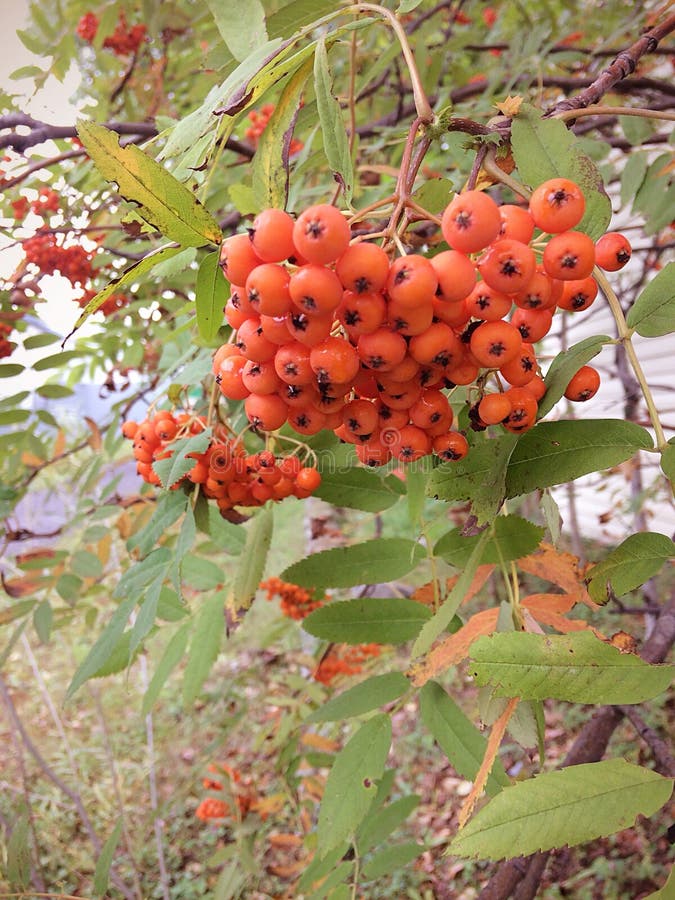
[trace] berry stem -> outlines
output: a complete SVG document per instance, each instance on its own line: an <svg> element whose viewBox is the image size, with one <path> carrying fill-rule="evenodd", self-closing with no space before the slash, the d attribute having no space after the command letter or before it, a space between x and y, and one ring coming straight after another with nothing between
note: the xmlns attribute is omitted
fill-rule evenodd
<svg viewBox="0 0 675 900"><path fill-rule="evenodd" d="M644 118L668 121L675 121L675 113L671 112L646 109L598 104L584 109L566 110L552 116L563 121L573 120L584 117L598 115L634 116Z"/></svg>
<svg viewBox="0 0 675 900"><path fill-rule="evenodd" d="M391 11L380 5L367 3L360 3L351 8L357 11L364 11L373 12L383 17L388 23L396 35L401 47L410 76L413 89L413 96L418 118L425 123L431 123L434 118L434 113L422 84L418 68L405 31L400 21Z"/></svg>
<svg viewBox="0 0 675 900"><path fill-rule="evenodd" d="M488 150L483 161L483 168L488 175L507 186L517 195L518 195L528 200L532 193L523 185L515 179L512 178L497 165L496 160L495 149L491 147Z"/></svg>
<svg viewBox="0 0 675 900"><path fill-rule="evenodd" d="M626 354L642 392L655 435L657 449L662 452L668 443L661 423L656 405L631 339L633 331L628 327L620 302L603 271L597 266L593 270L593 275L605 296L616 324L618 337L620 341L624 346Z"/></svg>

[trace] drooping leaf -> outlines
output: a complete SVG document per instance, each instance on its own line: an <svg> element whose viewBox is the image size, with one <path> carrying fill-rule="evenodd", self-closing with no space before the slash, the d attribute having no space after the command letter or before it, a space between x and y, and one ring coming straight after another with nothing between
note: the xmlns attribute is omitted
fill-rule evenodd
<svg viewBox="0 0 675 900"><path fill-rule="evenodd" d="M480 638L470 646L471 673L479 685L491 684L495 689L495 695L539 700L549 698L581 703L606 704L624 704L639 703L657 696L670 685L675 667L666 665L649 665L636 655L622 652L613 646L600 640L592 632L583 630L564 635L545 635L521 633L499 633Z"/></svg>
<svg viewBox="0 0 675 900"><path fill-rule="evenodd" d="M500 508L506 495L505 479L509 460L517 441L516 435L504 435L496 439L485 439L473 446L465 458L457 461L444 463L433 470L428 480L427 494L437 499L449 501L470 501L473 514L477 517L479 525L491 521Z"/></svg>
<svg viewBox="0 0 675 900"><path fill-rule="evenodd" d="M327 779L318 819L317 834L318 849L322 855L341 844L353 835L366 814L376 795L378 780L382 777L391 742L392 731L390 718L383 714L378 714L362 725L336 757Z"/></svg>
<svg viewBox="0 0 675 900"><path fill-rule="evenodd" d="M391 672L381 675L376 675L347 690L318 707L304 722L309 723L335 721L361 715L399 698L409 689L410 684L404 675L398 672Z"/></svg>
<svg viewBox="0 0 675 900"><path fill-rule="evenodd" d="M486 752L487 740L478 730L446 692L437 682L430 681L426 683L420 692L420 715L425 726L431 733L450 762L461 777L471 780L475 778ZM486 793L493 796L512 783L498 758L494 763L486 783Z"/></svg>
<svg viewBox="0 0 675 900"><path fill-rule="evenodd" d="M669 262L649 283L640 294L629 311L626 319L628 326L644 337L656 337L672 333L675 329L675 262Z"/></svg>
<svg viewBox="0 0 675 900"><path fill-rule="evenodd" d="M669 799L674 782L646 768L633 765L620 758L587 764L575 765L559 771L545 773L514 785L494 798L459 832L450 845L448 853L464 857L498 860L566 846L573 846L608 835L631 826L638 815L651 816Z"/></svg>
<svg viewBox="0 0 675 900"><path fill-rule="evenodd" d="M511 132L511 147L521 179L532 188L551 178L564 177L571 179L582 188L586 201L586 209L583 219L576 229L589 234L595 241L605 232L611 218L611 204L604 189L602 177L592 160L582 151L578 140L562 121L552 118L543 118L539 110L524 102L513 120Z"/></svg>
<svg viewBox="0 0 675 900"><path fill-rule="evenodd" d="M470 648L473 642L483 635L491 634L496 629L499 611L498 607L477 612L456 632L440 641L428 654L424 660L412 666L409 673L414 684L418 686L425 684L429 679L438 676L452 666L456 665L468 656Z"/></svg>
<svg viewBox="0 0 675 900"><path fill-rule="evenodd" d="M181 247L176 245L165 245L152 251L140 260L131 264L114 278L89 301L76 321L71 332L64 341L74 333L87 319L90 315L97 311L106 300L115 293L120 293L126 286L130 285L164 261L172 258L181 252Z"/></svg>
<svg viewBox="0 0 675 900"><path fill-rule="evenodd" d="M153 707L161 690L169 677L185 655L191 626L192 622L186 622L174 634L168 644L155 670L143 697L142 706L142 715L147 715Z"/></svg>
<svg viewBox="0 0 675 900"><path fill-rule="evenodd" d="M563 395L570 380L577 371L597 355L605 344L611 343L612 339L604 335L587 337L563 352L556 355L549 367L544 380L547 388L546 393L538 405L538 417L541 418L548 413Z"/></svg>
<svg viewBox="0 0 675 900"><path fill-rule="evenodd" d="M102 896L107 894L110 869L118 842L122 833L123 821L120 816L111 834L108 837L100 851L94 872L93 889L94 894Z"/></svg>
<svg viewBox="0 0 675 900"><path fill-rule="evenodd" d="M357 844L361 855L381 843L407 819L420 803L420 797L416 795L409 795L400 798L385 806L376 808L375 803L357 832Z"/></svg>
<svg viewBox="0 0 675 900"><path fill-rule="evenodd" d="M195 197L193 193L162 166L132 143L121 148L117 135L103 126L81 120L78 124L78 135L88 153L104 178L117 184L120 194L126 199L137 204L143 218L168 238L184 246L202 247L208 245L220 245L222 234L217 222Z"/></svg>
<svg viewBox="0 0 675 900"><path fill-rule="evenodd" d="M353 466L345 471L341 469L335 472L329 472L322 474L322 481L320 487L314 492L317 497L336 506L358 509L368 512L380 512L392 506L400 498L389 487L381 477L365 468Z"/></svg>
<svg viewBox="0 0 675 900"><path fill-rule="evenodd" d="M631 422L619 419L593 420L589 419L552 422L541 422L520 437L510 458L506 475L506 497L513 497L557 484L566 483L586 474L611 467L625 461L640 449L650 448L653 444L652 438L645 429Z"/></svg>
<svg viewBox="0 0 675 900"><path fill-rule="evenodd" d="M304 630L316 637L339 643L357 644L366 643L396 644L408 641L418 634L424 622L431 618L431 611L426 607L406 597L390 597L386 598L362 597L344 601L335 601L311 612L302 623Z"/></svg>
<svg viewBox="0 0 675 900"><path fill-rule="evenodd" d="M349 546L330 549L313 554L288 567L282 574L282 579L302 586L320 589L328 587L351 587L361 584L368 584L391 581L412 571L423 557L423 548L414 541L401 538L378 538Z"/></svg>
<svg viewBox="0 0 675 900"><path fill-rule="evenodd" d="M192 703L197 697L218 655L225 626L224 606L226 593L220 591L205 599L196 617L195 624L188 654L183 683L183 698L186 705Z"/></svg>
<svg viewBox="0 0 675 900"><path fill-rule="evenodd" d="M671 439L661 453L661 468L664 474L671 483L671 487L675 492L675 439Z"/></svg>
<svg viewBox="0 0 675 900"><path fill-rule="evenodd" d="M6 857L6 874L10 887L23 888L29 885L31 877L31 856L29 839L29 814L21 814L13 823L12 831L7 842Z"/></svg>
<svg viewBox="0 0 675 900"><path fill-rule="evenodd" d="M354 177L350 148L339 102L332 92L332 74L329 66L326 45L326 39L322 37L317 43L314 62L314 83L317 107L326 157L336 180L343 188L346 203L350 205L353 191Z"/></svg>
<svg viewBox="0 0 675 900"><path fill-rule="evenodd" d="M544 534L544 529L518 516L508 515L495 518L480 560L480 564L498 564L517 559L530 553L538 547ZM465 566L481 536L479 535L463 535L461 529L455 528L443 535L434 546L434 555L439 556L452 566L460 569Z"/></svg>
<svg viewBox="0 0 675 900"><path fill-rule="evenodd" d="M675 545L669 537L663 534L643 532L631 535L614 549L601 561L592 566L587 575L586 579L592 599L597 603L605 603L610 597L610 593L620 596L640 586L656 574L662 568L663 564L675 555Z"/></svg>
<svg viewBox="0 0 675 900"><path fill-rule="evenodd" d="M188 503L188 496L179 491L165 493L159 496L156 506L151 517L144 527L131 536L127 541L127 548L130 552L137 548L141 556L146 556L154 547L160 537L164 535L169 527L184 513Z"/></svg>
<svg viewBox="0 0 675 900"><path fill-rule="evenodd" d="M199 334L205 342L209 343L214 340L223 321L223 311L229 295L229 288L219 263L219 251L214 251L204 256L198 269L196 283L195 309Z"/></svg>
<svg viewBox="0 0 675 900"><path fill-rule="evenodd" d="M269 505L259 511L249 524L246 543L240 559L232 590L232 596L228 602L234 613L243 612L250 607L263 574L272 538L274 524L273 507Z"/></svg>
<svg viewBox="0 0 675 900"><path fill-rule="evenodd" d="M310 57L289 80L282 92L259 140L253 162L252 176L253 190L258 210L270 207L285 209L288 200L289 182L289 163L290 145L303 91L312 69L312 61Z"/></svg>
<svg viewBox="0 0 675 900"><path fill-rule="evenodd" d="M252 51L268 40L265 22L265 10L260 0L246 0L246 3L223 3L218 0L207 0L209 8L213 16L221 36L234 58L240 61L247 59Z"/></svg>
<svg viewBox="0 0 675 900"><path fill-rule="evenodd" d="M118 606L106 627L74 674L66 694L66 699L72 697L85 681L94 676L108 660L116 646L130 614L137 602L137 596L133 595L128 597Z"/></svg>

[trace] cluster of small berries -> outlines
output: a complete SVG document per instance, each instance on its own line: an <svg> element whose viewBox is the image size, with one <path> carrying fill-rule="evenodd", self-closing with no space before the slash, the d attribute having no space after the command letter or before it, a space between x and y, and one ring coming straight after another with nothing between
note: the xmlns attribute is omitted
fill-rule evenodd
<svg viewBox="0 0 675 900"><path fill-rule="evenodd" d="M255 795L250 788L250 782L243 782L239 771L225 764L211 764L207 767L209 772L221 776L226 775L230 783L230 790L235 796L237 806L242 817L248 813L255 800ZM200 802L195 812L195 816L202 821L229 818L233 816L229 803L219 798L207 797ZM221 780L207 777L203 779L202 783L205 790L218 791L223 791L223 784Z"/></svg>
<svg viewBox="0 0 675 900"><path fill-rule="evenodd" d="M112 50L117 56L129 56L135 53L146 38L147 30L145 24L139 24L128 26L124 11L120 11L118 22L114 31L103 40L103 48ZM79 37L88 43L92 43L96 37L99 25L98 17L91 11L80 18L76 31Z"/></svg>
<svg viewBox="0 0 675 900"><path fill-rule="evenodd" d="M0 359L10 357L15 347L14 343L9 340L9 336L13 330L13 326L3 321L0 321Z"/></svg>
<svg viewBox="0 0 675 900"><path fill-rule="evenodd" d="M25 256L26 262L35 266L39 271L41 275L52 275L57 272L69 280L74 285L83 285L91 279L94 273L92 262L92 254L79 244L65 246L58 236L52 233L38 233L22 242L22 246Z"/></svg>
<svg viewBox="0 0 675 900"><path fill-rule="evenodd" d="M29 211L44 218L46 213L51 212L55 213L59 212L60 207L59 196L54 190L44 186L39 189L37 198L30 202L26 196L22 195L16 200L11 202L15 221L22 222L25 218Z"/></svg>
<svg viewBox="0 0 675 900"><path fill-rule="evenodd" d="M321 478L315 467L303 465L297 456L276 457L269 449L249 455L239 437L231 438L226 427L218 425L214 430L214 435L206 451L189 453L188 458L195 461L190 470L170 487L200 485L204 496L215 501L222 514L239 506L248 507L261 505L269 500L279 501L289 496L306 499L320 486ZM159 410L140 423L128 419L122 426L122 434L133 441L133 454L137 464L137 472L148 484L159 485L161 481L152 464L157 460L170 458L176 450L172 445L178 439L198 434L207 427L206 418L183 413L176 416L168 410Z"/></svg>
<svg viewBox="0 0 675 900"><path fill-rule="evenodd" d="M323 601L315 597L312 592L295 584L282 581L277 577L272 577L260 583L259 587L266 592L266 599L270 601L278 596L280 603L280 610L284 616L298 621L303 619L313 611L323 606Z"/></svg>
<svg viewBox="0 0 675 900"><path fill-rule="evenodd" d="M269 121L275 109L275 104L266 104L259 110L251 110L248 114L248 119L251 123L246 129L244 133L245 138L255 147L257 147L259 140ZM304 143L297 139L293 138L290 143L289 148L289 155L293 155L299 152L303 148Z"/></svg>
<svg viewBox="0 0 675 900"><path fill-rule="evenodd" d="M433 452L444 460L460 459L469 450L465 435L451 429L454 415L443 389L475 384L480 393L472 412L477 427L499 424L517 434L533 426L545 387L533 346L550 331L555 310L578 311L589 308L599 289L592 275L594 264L613 271L628 262L631 247L623 235L607 234L597 242L575 228L586 210L582 189L566 178L548 180L534 191L528 208L510 204L498 205L488 194L473 190L457 195L444 211L440 228L449 248L429 258L415 253L391 260L381 247L364 241L350 244L351 231L345 217L331 205L311 206L294 219L282 210L268 209L259 214L248 234L235 234L223 243L220 262L232 288L224 316L236 333L235 343L222 346L214 356L214 368L221 391L228 399L243 400L246 414L254 429L273 432L287 422L303 436L330 428L343 440L353 443L362 462L378 466L393 457L409 462ZM486 376L495 373L510 386L497 395L485 394ZM583 401L595 393L588 379L580 376L583 385L571 397ZM538 261L542 237L547 241Z"/></svg>
<svg viewBox="0 0 675 900"><path fill-rule="evenodd" d="M352 646L341 644L333 644L330 649L321 660L313 675L314 679L322 684L329 685L339 676L349 677L361 673L364 665L369 658L378 657L381 653L381 645L371 643Z"/></svg>
<svg viewBox="0 0 675 900"><path fill-rule="evenodd" d="M129 304L130 300L128 295L115 293L107 297L105 301L99 306L97 311L103 313L104 316L108 316L124 308ZM88 289L83 292L81 297L76 301L80 307L84 309L97 293L95 289Z"/></svg>

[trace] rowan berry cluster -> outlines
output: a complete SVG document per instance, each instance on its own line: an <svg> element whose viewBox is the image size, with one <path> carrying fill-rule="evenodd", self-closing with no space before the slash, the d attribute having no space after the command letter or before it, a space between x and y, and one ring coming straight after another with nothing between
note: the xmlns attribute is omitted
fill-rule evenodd
<svg viewBox="0 0 675 900"><path fill-rule="evenodd" d="M247 452L239 436L232 437L225 426L218 425L206 451L187 453L187 458L194 461L192 467L172 485L172 489L199 485L204 496L215 501L222 514L238 506L249 507L262 505L269 500L279 501L289 496L306 499L319 487L321 477L313 466L304 466L297 456L276 456L270 449L251 454ZM181 413L176 416L168 410L159 410L140 423L128 419L122 426L122 434L133 441L133 455L136 460L138 473L148 484L159 485L161 481L153 466L154 461L171 458L177 449L173 445L176 440L201 433L208 426L205 417Z"/></svg>
<svg viewBox="0 0 675 900"><path fill-rule="evenodd" d="M260 110L251 110L248 114L248 119L251 123L246 129L244 133L245 138L256 148L259 141L275 109L275 104L264 104ZM293 138L290 143L288 152L290 156L296 154L304 147L304 143L297 139Z"/></svg>
<svg viewBox="0 0 675 900"><path fill-rule="evenodd" d="M26 262L35 266L39 271L41 275L51 275L57 273L70 280L73 285L82 285L89 281L94 273L92 262L92 254L79 244L64 245L59 236L52 233L38 233L22 242L22 247L25 254Z"/></svg>
<svg viewBox="0 0 675 900"><path fill-rule="evenodd" d="M341 644L333 644L330 649L321 660L313 675L314 679L322 684L329 685L339 676L349 677L361 673L367 660L372 657L378 657L381 653L382 646L372 643L352 646Z"/></svg>
<svg viewBox="0 0 675 900"><path fill-rule="evenodd" d="M286 423L303 436L330 428L343 440L353 444L361 462L378 466L393 458L409 463L433 452L445 461L459 459L468 452L465 435L452 430L453 412L445 390L464 384L476 398L471 410L472 425L479 428L498 424L517 434L533 426L545 387L533 345L550 331L555 310L576 312L590 307L599 289L592 275L594 264L615 271L630 259L630 245L623 235L607 234L597 242L575 229L585 212L582 189L568 179L556 178L539 185L526 208L511 204L498 205L488 194L474 190L457 195L442 213L441 230L449 248L431 257L413 253L391 260L382 248L366 241L350 243L351 230L344 216L331 205L311 206L295 219L280 209L267 209L257 216L249 233L228 237L221 248L221 265L232 289L224 317L237 334L234 342L221 347L214 356L214 371L223 396L241 401L253 429L272 432ZM585 401L596 392L585 369L571 397ZM486 393L491 375L499 391Z"/></svg>
<svg viewBox="0 0 675 900"><path fill-rule="evenodd" d="M14 343L9 340L9 336L13 330L13 326L6 322L0 321L0 359L5 358L11 355L15 347Z"/></svg>
<svg viewBox="0 0 675 900"><path fill-rule="evenodd" d="M266 599L270 601L277 597L279 598L280 611L285 616L295 620L302 620L313 611L323 606L323 600L315 597L313 593L295 584L282 581L277 577L272 577L260 583L259 587L266 592Z"/></svg>
<svg viewBox="0 0 675 900"><path fill-rule="evenodd" d="M111 50L118 56L129 56L135 53L146 38L147 30L145 24L128 25L124 11L120 11L119 19L114 32L104 38L103 47ZM76 32L81 39L89 43L93 42L97 35L99 24L99 18L92 12L87 12L79 21Z"/></svg>
<svg viewBox="0 0 675 900"><path fill-rule="evenodd" d="M220 776L225 775L229 780L229 791L235 795L236 803L241 816L245 816L249 811L256 798L250 787L250 781L242 781L242 777L240 772L226 764L211 764L207 767L209 772ZM206 797L200 803L195 812L195 816L202 821L227 818L233 816L230 804L220 798ZM223 784L221 780L215 778L205 777L202 782L204 789L214 791L223 791Z"/></svg>

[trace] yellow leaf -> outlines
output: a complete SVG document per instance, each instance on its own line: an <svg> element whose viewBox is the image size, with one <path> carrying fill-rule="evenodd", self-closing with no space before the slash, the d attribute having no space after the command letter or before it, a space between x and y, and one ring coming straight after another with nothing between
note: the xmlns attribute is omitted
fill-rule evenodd
<svg viewBox="0 0 675 900"><path fill-rule="evenodd" d="M104 569L110 557L111 546L112 542L112 535L109 533L97 543L97 555Z"/></svg>
<svg viewBox="0 0 675 900"><path fill-rule="evenodd" d="M89 428L91 433L88 442L92 449L99 451L102 446L102 438L100 430L95 421L89 417L84 416L84 420Z"/></svg>
<svg viewBox="0 0 675 900"><path fill-rule="evenodd" d="M301 743L312 748L323 752L334 753L339 749L339 743L314 733L309 732L302 735L301 739Z"/></svg>
<svg viewBox="0 0 675 900"><path fill-rule="evenodd" d="M21 455L21 462L28 467L37 468L41 467L45 461L36 455L28 451L24 451Z"/></svg>
<svg viewBox="0 0 675 900"><path fill-rule="evenodd" d="M66 443L65 435L62 429L59 429L55 439L53 450L53 456L54 458L58 457L62 455L65 449Z"/></svg>
<svg viewBox="0 0 675 900"><path fill-rule="evenodd" d="M523 101L523 98L517 95L513 97L509 95L504 101L493 104L502 114L508 117L512 117L518 114Z"/></svg>

